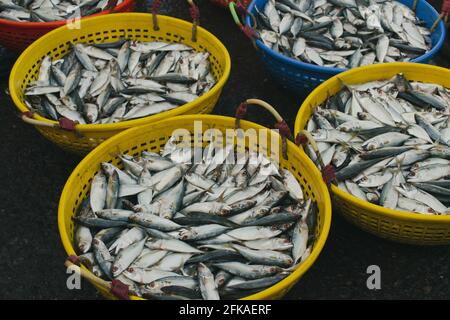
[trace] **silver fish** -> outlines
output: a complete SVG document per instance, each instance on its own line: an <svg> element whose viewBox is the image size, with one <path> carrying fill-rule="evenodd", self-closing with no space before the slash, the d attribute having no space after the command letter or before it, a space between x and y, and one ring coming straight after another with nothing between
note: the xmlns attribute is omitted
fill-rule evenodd
<svg viewBox="0 0 450 320"><path fill-rule="evenodd" d="M438 184L448 180L450 176L449 116L450 112L450 100L448 100L448 89L436 84L422 83L409 81L400 73L389 79L358 84L344 85L340 93L330 98L317 108L308 123L307 128L318 143L319 152L325 165L331 163L337 167L336 180L338 187L358 198L390 209L428 214L448 214L450 201L444 187ZM378 38L383 50L377 54L385 55L386 41L383 36ZM316 154L308 147L308 155L320 166ZM392 16L395 21L395 16L404 12L397 13L393 11Z"/></svg>
<svg viewBox="0 0 450 320"><path fill-rule="evenodd" d="M44 117L56 120L61 116L82 124L103 124L114 123L148 116L171 110L193 101L210 90L216 83L210 65L209 54L198 53L192 48L181 43L143 42L121 40L113 43L88 44L76 43L70 52L59 60L52 62L51 56L46 56L41 63L37 80L29 84L25 91L27 103ZM38 98L52 94L51 106L41 107L41 102ZM187 68L181 66L183 62L187 62ZM195 77L190 76L195 73Z"/></svg>
<svg viewBox="0 0 450 320"><path fill-rule="evenodd" d="M78 11L81 16L88 16L102 11L107 9L108 1L93 0L84 0L72 2L64 0L52 1L33 0L31 1L5 1L7 0L0 2L0 14L4 20L5 19L21 22L46 22L62 20L66 20L73 17L75 12ZM121 4L124 0L117 0L116 5Z"/></svg>
<svg viewBox="0 0 450 320"><path fill-rule="evenodd" d="M89 197L84 200L74 219L76 226L74 239L77 250L85 256L84 262L94 274L106 280L119 280L128 286L131 294L153 299L220 299L239 298L264 289L285 278L308 258L315 240L314 232L316 223L315 205L312 199L308 199L295 175L282 168L263 153L247 151L239 154L233 145L220 148L211 144L204 149L185 148L175 137L171 137L159 153L148 151L132 155L118 155L120 167L110 163L100 163L100 170L93 178ZM324 128L333 126L324 116L320 119ZM296 222L301 226L300 233L291 229ZM196 153L200 154L200 163L194 163ZM155 50L163 50L164 46L154 45ZM206 55L198 55L195 59L204 60ZM141 46L142 54L151 49ZM180 56L190 54L186 48ZM101 55L94 50L91 55Z"/></svg>
<svg viewBox="0 0 450 320"><path fill-rule="evenodd" d="M218 290L213 273L210 270L207 266L202 263L199 263L198 268L198 276L201 293L202 293L202 297L206 300L220 300Z"/></svg>

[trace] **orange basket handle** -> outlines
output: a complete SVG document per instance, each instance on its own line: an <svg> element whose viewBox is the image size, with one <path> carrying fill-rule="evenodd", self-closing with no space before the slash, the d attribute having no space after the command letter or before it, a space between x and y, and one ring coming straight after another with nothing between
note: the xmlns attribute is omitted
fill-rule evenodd
<svg viewBox="0 0 450 320"><path fill-rule="evenodd" d="M236 120L235 125L236 129L240 129L240 120L246 116L247 112L248 105L256 105L265 109L271 113L277 121L274 126L278 131L282 139L282 145L283 157L287 160L287 139L292 140L292 134L290 129L286 121L282 117L276 110L275 108L268 103L262 100L258 99L248 99L242 103L237 107L235 115Z"/></svg>
<svg viewBox="0 0 450 320"><path fill-rule="evenodd" d="M97 286L101 287L108 291L116 297L123 300L130 300L129 290L128 286L120 281L115 279L110 282L102 279L87 271L80 267L80 262L78 256L69 256L66 260L64 264L66 268L70 268L76 272L82 277L90 281Z"/></svg>
<svg viewBox="0 0 450 320"><path fill-rule="evenodd" d="M79 123L63 117L59 118L58 123L49 122L45 121L38 120L33 118L33 113L30 111L21 114L21 118L24 122L35 126L52 128L75 132L76 136L81 137L83 137L82 136L81 132L76 129L76 125Z"/></svg>
<svg viewBox="0 0 450 320"><path fill-rule="evenodd" d="M192 41L195 42L197 41L197 27L199 26L200 16L200 12L198 7L194 2L193 0L187 0L188 3L190 7L189 11L192 18L193 23L192 32ZM156 31L160 30L160 28L158 22L157 15L160 7L162 3L162 0L153 0L151 7L151 10L153 22L153 29Z"/></svg>

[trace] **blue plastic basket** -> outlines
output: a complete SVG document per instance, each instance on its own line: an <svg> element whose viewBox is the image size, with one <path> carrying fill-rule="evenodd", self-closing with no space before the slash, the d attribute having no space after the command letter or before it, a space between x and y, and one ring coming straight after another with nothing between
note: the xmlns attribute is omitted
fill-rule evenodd
<svg viewBox="0 0 450 320"><path fill-rule="evenodd" d="M349 69L325 67L318 66L302 62L285 56L272 50L257 39L256 44L259 49L259 53L264 64L267 69L272 76L281 86L298 94L305 95L307 94L324 81L335 75ZM445 30L444 23L441 21L431 36L433 48L425 54L411 61L421 63L428 63L433 56L438 53L443 44L445 37ZM416 14L426 25L429 29L439 16L438 12L428 3L424 0L419 0L416 9ZM249 12L255 15L256 13L255 7L257 7L261 12L268 0L254 0L248 8ZM399 2L412 8L413 0L399 0ZM252 25L251 17L247 15L245 22L248 27Z"/></svg>

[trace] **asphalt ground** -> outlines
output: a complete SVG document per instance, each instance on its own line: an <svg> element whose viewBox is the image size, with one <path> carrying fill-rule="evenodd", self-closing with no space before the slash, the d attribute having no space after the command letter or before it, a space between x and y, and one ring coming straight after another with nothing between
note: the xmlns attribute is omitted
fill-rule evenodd
<svg viewBox="0 0 450 320"><path fill-rule="evenodd" d="M63 264L66 256L60 240L57 225L57 208L60 195L66 180L81 158L65 152L42 137L32 126L22 123L13 104L5 92L9 70L16 57L2 50L0 68L1 77L0 106L1 110L0 121L1 152L0 161L0 299L96 299L100 297L88 282L83 281L81 290L68 290L66 286L67 275ZM420 247L393 243L368 234L347 223L339 214L334 212L331 231L324 249L317 261L301 280L287 295L286 299L450 299L450 246ZM260 62L252 45L234 24L228 12L212 5L206 0L197 0L201 11L201 25L217 36L227 46L232 58L232 74L213 113L232 116L237 105L247 98L260 98L274 105L292 127L303 97L283 91L272 81ZM183 0L165 0L161 10L165 14L189 20L188 8ZM366 283L368 276L366 269L372 265L380 266L381 273L381 290L368 290ZM268 126L274 125L268 114L250 110L248 118ZM434 61L438 65L450 67L449 42L445 42L445 47Z"/></svg>

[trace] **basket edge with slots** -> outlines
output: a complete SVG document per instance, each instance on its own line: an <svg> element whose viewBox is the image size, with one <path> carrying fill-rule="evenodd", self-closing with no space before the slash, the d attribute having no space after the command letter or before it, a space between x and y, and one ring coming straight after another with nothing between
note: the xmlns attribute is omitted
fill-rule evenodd
<svg viewBox="0 0 450 320"><path fill-rule="evenodd" d="M164 144L174 129L183 128L190 130L193 122L200 120L212 128L218 128L225 129L234 127L235 118L212 115L184 115L170 119L166 119L159 122L136 128L129 129L117 135L104 143L89 154L75 169L69 178L63 190L58 209L58 225L63 245L68 255L76 255L72 243L73 224L71 224L70 217L76 213L76 208L89 190L88 183L99 169L93 169L98 165L100 160L112 161L113 165L119 163L117 155L123 152L128 152L132 155L137 154L142 150L156 151ZM302 168L302 176L297 172L298 168L290 161L284 160L283 166L293 173L302 185L306 195L312 192L318 203L319 211L316 229L317 238L310 256L290 275L275 285L263 291L244 298L252 300L278 299L287 293L290 289L314 263L323 248L329 232L331 221L331 202L327 187L317 172L312 169L313 165L312 161L297 148L292 142L288 142L288 156L296 159L296 164ZM249 121L241 121L241 126L244 130L249 128L258 130L266 128ZM110 298L115 298L109 291L109 289L94 283L103 295ZM270 131L270 135L280 136L275 131ZM145 133L145 142L142 141L142 137ZM138 297L130 297L134 300Z"/></svg>
<svg viewBox="0 0 450 320"><path fill-rule="evenodd" d="M168 111L158 114L134 120L110 124L94 125L96 124L77 125L69 130L62 128L58 122L46 119L38 115L33 115L32 118L46 125L36 127L41 134L64 149L75 153L84 154L91 150L109 137L125 129L185 113L210 113L219 99L223 87L228 79L231 68L231 59L226 48L213 34L202 28L197 28L198 39L194 42L191 37L193 24L183 20L166 16L158 16L158 22L160 29L156 32L152 27L152 15L141 13L124 13L88 18L81 21L82 28L78 30L71 30L70 37L65 26L50 32L27 48L18 59L13 67L9 81L10 94L18 110L23 114L27 114L29 110L22 101L23 92L27 84L36 77L41 61L49 52L54 59L67 52L71 41L75 43L101 41L110 42L125 37L144 40L163 40L188 44L198 51L209 51L211 55L210 60L217 83L212 89L192 102ZM102 24L107 24L102 29L98 26ZM40 55L39 59L34 57Z"/></svg>
<svg viewBox="0 0 450 320"><path fill-rule="evenodd" d="M441 216L417 214L389 209L363 201L347 193L332 184L332 191L334 207L348 220L355 225L366 231L383 238L398 242L419 245L443 245L450 244L450 216ZM440 84L450 88L450 70L435 66L412 63L388 63L358 68L344 72L328 80L315 89L302 104L296 118L294 130L296 135L305 127L315 108L324 101L327 97L336 93L340 90L342 82L352 84L376 80L388 79L400 72L404 74L407 79L418 81Z"/></svg>

